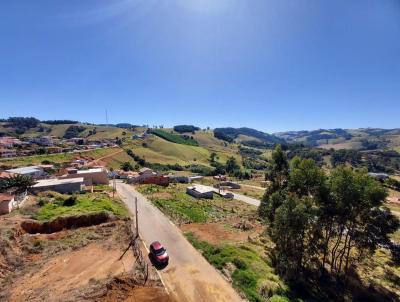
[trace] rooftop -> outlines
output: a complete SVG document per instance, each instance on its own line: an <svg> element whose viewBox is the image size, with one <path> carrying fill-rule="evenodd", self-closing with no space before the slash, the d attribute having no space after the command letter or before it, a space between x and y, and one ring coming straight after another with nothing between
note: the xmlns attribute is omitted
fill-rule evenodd
<svg viewBox="0 0 400 302"><path fill-rule="evenodd" d="M82 170L78 170L77 173L78 174L95 173L98 173L103 171L103 168L90 168L92 169Z"/></svg>
<svg viewBox="0 0 400 302"><path fill-rule="evenodd" d="M13 169L6 170L7 172L21 174L26 174L33 173L39 171L41 171L40 167L36 166L30 166L26 167L22 167Z"/></svg>
<svg viewBox="0 0 400 302"><path fill-rule="evenodd" d="M200 185L194 185L196 186L191 186L187 188L190 190L192 190L196 191L200 193L204 193L213 192L213 190L206 186Z"/></svg>
<svg viewBox="0 0 400 302"><path fill-rule="evenodd" d="M0 195L0 202L6 202L12 200L14 197L14 195L2 193Z"/></svg>
<svg viewBox="0 0 400 302"><path fill-rule="evenodd" d="M84 182L84 178L82 177L78 178L64 179L51 179L39 180L37 184L36 184L31 187L39 187L52 186L65 184L78 183L82 183Z"/></svg>

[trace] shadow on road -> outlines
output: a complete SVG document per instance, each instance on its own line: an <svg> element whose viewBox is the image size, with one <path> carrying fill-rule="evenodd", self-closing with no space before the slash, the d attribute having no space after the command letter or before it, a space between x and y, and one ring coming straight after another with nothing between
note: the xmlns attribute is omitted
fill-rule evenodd
<svg viewBox="0 0 400 302"><path fill-rule="evenodd" d="M154 259L154 256L150 253L148 253L148 256L152 264L157 270L161 270L165 269L168 265L168 262L164 263L160 263Z"/></svg>

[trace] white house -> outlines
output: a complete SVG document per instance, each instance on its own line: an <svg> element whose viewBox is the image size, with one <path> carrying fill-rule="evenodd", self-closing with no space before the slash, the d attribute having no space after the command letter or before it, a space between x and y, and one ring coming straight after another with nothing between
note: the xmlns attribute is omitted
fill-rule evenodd
<svg viewBox="0 0 400 302"><path fill-rule="evenodd" d="M44 169L38 166L26 166L28 167L23 167L12 169L6 170L6 172L27 176L31 176L34 178L39 178L45 175Z"/></svg>

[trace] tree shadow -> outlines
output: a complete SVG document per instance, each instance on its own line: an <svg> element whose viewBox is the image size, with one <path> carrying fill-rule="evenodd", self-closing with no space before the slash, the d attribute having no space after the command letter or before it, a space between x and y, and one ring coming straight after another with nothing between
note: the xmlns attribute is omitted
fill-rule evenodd
<svg viewBox="0 0 400 302"><path fill-rule="evenodd" d="M289 296L300 297L308 301L344 301L367 302L373 302L377 301L382 302L396 302L400 300L397 294L377 284L367 286L362 282L360 277L354 270L350 270L346 275L335 276L325 271L321 273L321 272L312 271L304 271L298 279L288 282L290 289Z"/></svg>

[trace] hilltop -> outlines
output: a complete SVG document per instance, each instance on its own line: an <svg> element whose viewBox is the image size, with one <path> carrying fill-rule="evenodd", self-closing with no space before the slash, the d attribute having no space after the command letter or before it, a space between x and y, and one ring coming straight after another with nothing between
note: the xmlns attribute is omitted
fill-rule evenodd
<svg viewBox="0 0 400 302"><path fill-rule="evenodd" d="M370 150L379 149L387 149L400 150L400 129L363 128L357 129L344 129L339 128L335 129L322 129L310 131L292 131L276 133L274 135L290 143L302 143L314 147L319 147L327 149L333 148L337 150L342 149Z"/></svg>

